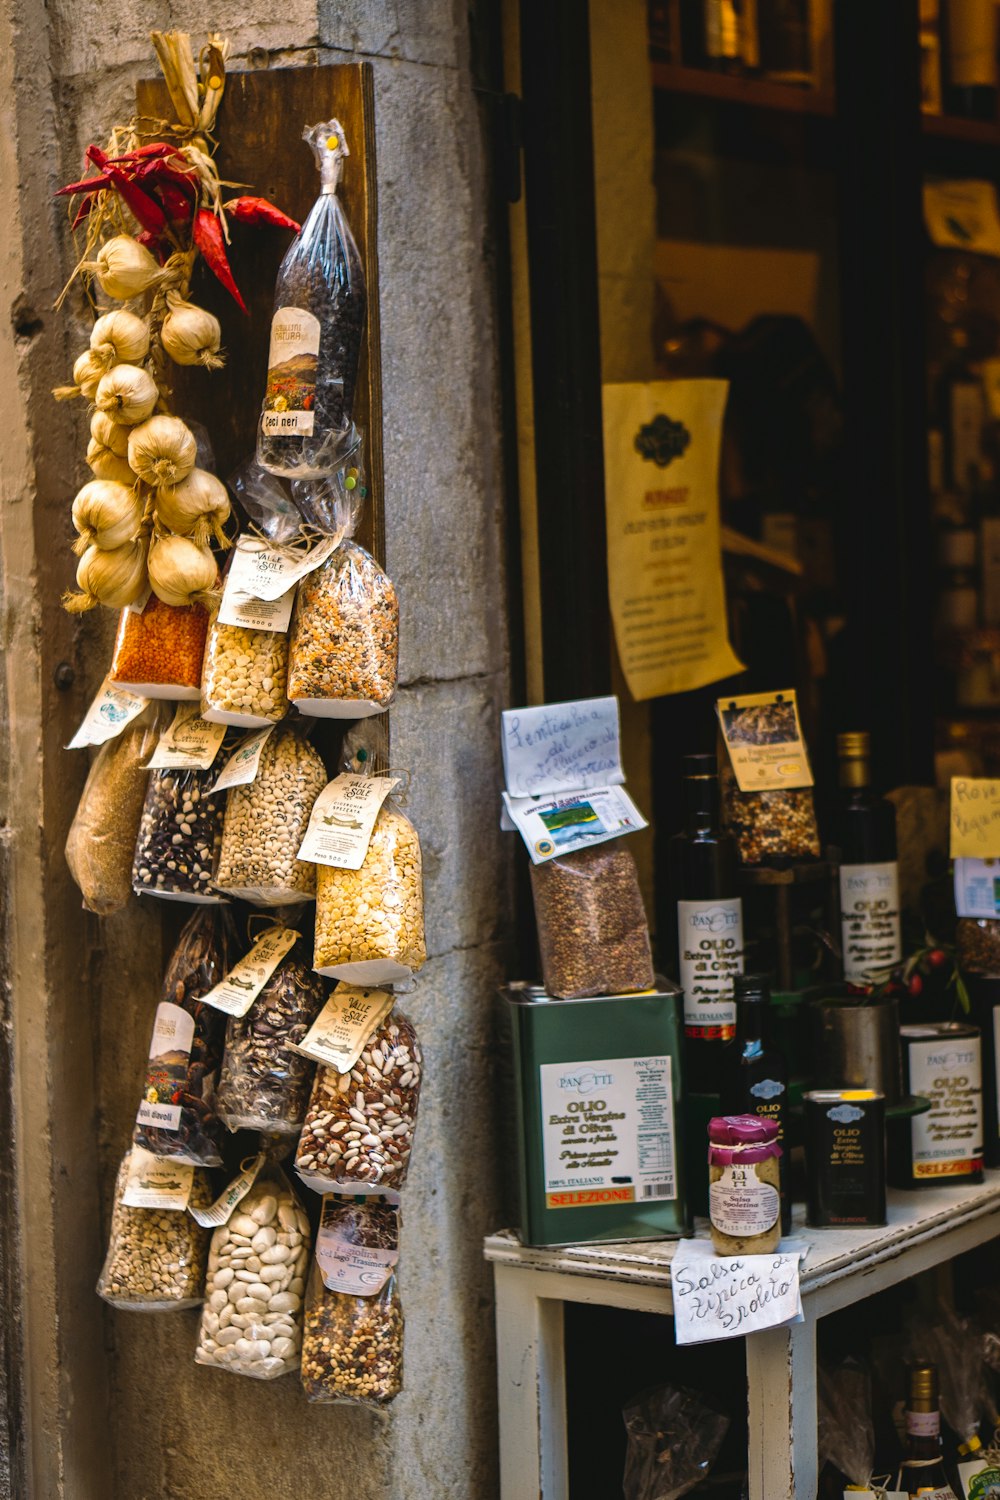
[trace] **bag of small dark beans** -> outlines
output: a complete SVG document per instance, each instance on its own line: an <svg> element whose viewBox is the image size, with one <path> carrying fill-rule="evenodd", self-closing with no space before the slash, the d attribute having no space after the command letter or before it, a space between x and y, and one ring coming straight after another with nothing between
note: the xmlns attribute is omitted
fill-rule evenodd
<svg viewBox="0 0 1000 1500"><path fill-rule="evenodd" d="M219 773L216 769L163 769L150 774L134 856L132 882L135 893L191 903L219 903L227 899L211 888L211 883L218 864L221 849L226 793L213 794L210 790Z"/></svg>

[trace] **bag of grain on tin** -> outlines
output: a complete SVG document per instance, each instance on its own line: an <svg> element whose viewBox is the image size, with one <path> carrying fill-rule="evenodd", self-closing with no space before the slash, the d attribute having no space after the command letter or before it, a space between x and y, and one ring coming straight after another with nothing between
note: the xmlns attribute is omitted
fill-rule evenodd
<svg viewBox="0 0 1000 1500"><path fill-rule="evenodd" d="M819 859L821 849L813 796L813 778L801 728L794 690L718 700L717 710L725 752L719 758L723 820L736 839L739 858L743 864L785 866L799 860Z"/></svg>
<svg viewBox="0 0 1000 1500"><path fill-rule="evenodd" d="M227 909L206 907L195 911L182 930L164 977L160 1001L155 1014L144 1083L133 1135L134 1143L155 1155L204 1166L220 1166L224 1129L216 1110L214 1091L223 1052L226 1019L223 1013L201 1002L228 971L237 944L232 919Z"/></svg>
<svg viewBox="0 0 1000 1500"><path fill-rule="evenodd" d="M361 1404L375 1408L387 1406L402 1390L404 1318L397 1285L399 1208L377 1199L362 1202L325 1197L307 1295L301 1374L303 1388L309 1402Z"/></svg>
<svg viewBox="0 0 1000 1500"><path fill-rule="evenodd" d="M201 604L178 606L167 604L151 593L142 609L131 606L121 611L109 679L118 686L147 697L183 701L199 701L201 694L201 676L209 618L208 610Z"/></svg>
<svg viewBox="0 0 1000 1500"><path fill-rule="evenodd" d="M91 767L66 841L65 852L69 870L83 897L85 908L105 917L124 907L132 891L132 863L148 780L148 762L157 745L162 724L157 708L149 707L129 723L119 736L102 745Z"/></svg>
<svg viewBox="0 0 1000 1500"><path fill-rule="evenodd" d="M367 1039L349 1070L342 1073L326 1065L318 1068L295 1160L296 1171L305 1184L317 1192L369 1193L400 1189L406 1178L415 1129L422 1074L423 1059L412 1021L398 1011L390 1011Z"/></svg>
<svg viewBox="0 0 1000 1500"><path fill-rule="evenodd" d="M188 1207L207 1207L211 1200L211 1185L206 1171L163 1162L134 1146L123 1158L117 1175L107 1255L97 1286L98 1295L119 1309L158 1312L199 1306L204 1296L209 1234L191 1217Z"/></svg>
<svg viewBox="0 0 1000 1500"><path fill-rule="evenodd" d="M399 610L395 587L370 554L354 541L343 541L328 561L305 577L299 585L290 636L288 696L302 713L312 716L356 719L382 712L393 700L397 682Z"/></svg>
<svg viewBox="0 0 1000 1500"><path fill-rule="evenodd" d="M219 865L215 882L216 889L258 905L280 907L314 897L316 890L316 866L297 857L315 801L328 780L323 762L297 727L279 726L267 737L260 754L252 782L231 787L228 795Z"/></svg>
<svg viewBox="0 0 1000 1500"><path fill-rule="evenodd" d="M273 1134L297 1134L303 1126L315 1065L295 1049L306 1035L326 1000L325 982L308 967L306 945L299 941L280 962L244 1016L230 1015L227 1025L225 1051L217 1095L218 1111L230 1130L250 1129Z"/></svg>
<svg viewBox="0 0 1000 1500"><path fill-rule="evenodd" d="M648 928L634 857L621 841L613 841L588 849L583 849L531 866L531 881L545 991L556 998L571 998L631 992L653 987L654 977Z"/></svg>
<svg viewBox="0 0 1000 1500"><path fill-rule="evenodd" d="M304 1292L311 1245L310 1223L282 1169L271 1164L263 1172L226 1221L213 1231L209 1254L205 1301L195 1356L195 1362L258 1379L273 1379L300 1367Z"/></svg>

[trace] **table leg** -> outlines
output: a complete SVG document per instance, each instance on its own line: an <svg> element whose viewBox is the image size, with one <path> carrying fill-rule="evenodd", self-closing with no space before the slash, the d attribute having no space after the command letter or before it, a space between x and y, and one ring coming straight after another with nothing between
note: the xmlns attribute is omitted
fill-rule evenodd
<svg viewBox="0 0 1000 1500"><path fill-rule="evenodd" d="M805 1322L752 1334L746 1340L747 1351L750 1500L814 1500L818 1482L816 1388L816 1324L807 1311Z"/></svg>
<svg viewBox="0 0 1000 1500"><path fill-rule="evenodd" d="M563 1302L541 1296L546 1277L496 1263L495 1274L500 1448L501 1500L568 1500Z"/></svg>

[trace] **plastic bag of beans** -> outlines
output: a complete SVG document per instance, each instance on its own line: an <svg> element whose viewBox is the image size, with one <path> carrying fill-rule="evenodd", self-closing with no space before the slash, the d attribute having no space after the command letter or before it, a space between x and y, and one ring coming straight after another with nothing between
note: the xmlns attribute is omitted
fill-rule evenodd
<svg viewBox="0 0 1000 1500"><path fill-rule="evenodd" d="M202 716L209 721L247 727L261 727L284 718L289 708L286 687L288 655L288 637L283 631L257 630L238 625L220 623L215 610L208 631L202 674Z"/></svg>
<svg viewBox="0 0 1000 1500"><path fill-rule="evenodd" d="M228 910L207 908L195 912L182 930L164 977L160 1003L156 1010L143 1089L133 1134L133 1143L157 1155L205 1166L220 1166L224 1127L216 1111L215 1086L223 1055L226 1014L200 1001L227 973L235 956L235 933Z"/></svg>
<svg viewBox="0 0 1000 1500"><path fill-rule="evenodd" d="M813 795L813 779L799 721L796 694L792 690L719 700L717 710L723 744L718 760L723 821L735 837L740 861L748 866L786 866L797 861L819 859L821 848Z"/></svg>
<svg viewBox="0 0 1000 1500"><path fill-rule="evenodd" d="M147 763L156 747L162 725L156 708L148 708L128 725L118 737L104 743L91 766L67 839L65 851L70 873L81 891L85 908L104 917L124 907L131 893L132 863L148 780Z"/></svg>
<svg viewBox="0 0 1000 1500"><path fill-rule="evenodd" d="M649 934L634 858L621 841L613 841L531 866L531 880L545 990L556 998L572 998L637 991L653 987L654 979Z"/></svg>
<svg viewBox="0 0 1000 1500"><path fill-rule="evenodd" d="M133 1152L127 1152L117 1174L107 1254L97 1286L98 1295L117 1309L155 1312L172 1311L202 1304L210 1234L186 1211L163 1207L132 1207L123 1203ZM211 1185L207 1172L195 1170L188 1203L195 1208L207 1208L212 1200Z"/></svg>
<svg viewBox="0 0 1000 1500"><path fill-rule="evenodd" d="M370 554L353 541L343 541L329 560L304 578L299 586L290 633L288 681L288 696L302 713L313 716L356 719L382 712L394 698L397 677L399 610L395 587Z"/></svg>
<svg viewBox="0 0 1000 1500"><path fill-rule="evenodd" d="M221 847L226 794L210 791L218 774L214 769L167 769L150 772L135 850L132 880L134 892L184 902L217 904L227 899L211 887Z"/></svg>
<svg viewBox="0 0 1000 1500"><path fill-rule="evenodd" d="M200 604L178 607L165 604L155 594L151 594L141 612L128 607L121 612L109 676L116 685L143 696L181 701L197 701L201 695L202 666L209 620L208 611Z"/></svg>
<svg viewBox="0 0 1000 1500"><path fill-rule="evenodd" d="M268 738L260 754L256 777L250 784L233 787L228 795L219 865L215 883L216 889L258 905L275 906L293 904L316 895L315 866L296 858L315 802L328 778L321 758L296 728L281 725Z"/></svg>
<svg viewBox="0 0 1000 1500"><path fill-rule="evenodd" d="M404 1319L397 1283L399 1207L376 1200L357 1202L330 1197L325 1198L307 1294L301 1374L303 1388L309 1402L348 1403L380 1408L389 1404L402 1390Z"/></svg>

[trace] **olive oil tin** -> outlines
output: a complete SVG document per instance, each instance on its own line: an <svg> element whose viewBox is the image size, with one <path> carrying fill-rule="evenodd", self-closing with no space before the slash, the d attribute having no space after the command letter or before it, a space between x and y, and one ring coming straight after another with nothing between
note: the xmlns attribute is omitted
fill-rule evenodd
<svg viewBox="0 0 1000 1500"><path fill-rule="evenodd" d="M909 1130L896 1133L890 1163L890 1179L894 1186L913 1187L951 1183L975 1183L983 1181L983 1113L981 1036L978 1027L963 1023L941 1022L901 1026L905 1092L930 1099L931 1110L910 1119Z"/></svg>
<svg viewBox="0 0 1000 1500"><path fill-rule="evenodd" d="M882 1093L867 1089L809 1091L804 1095L808 1222L813 1227L865 1227L886 1224L885 1098Z"/></svg>
<svg viewBox="0 0 1000 1500"><path fill-rule="evenodd" d="M520 1232L523 1243L539 1246L593 1242L622 1242L685 1234L690 1225L683 1180L683 1155L677 1131L682 1093L680 991L659 980L658 990L574 1000L550 998L540 987L512 984L502 994L502 1010L509 1030L516 1130Z"/></svg>

